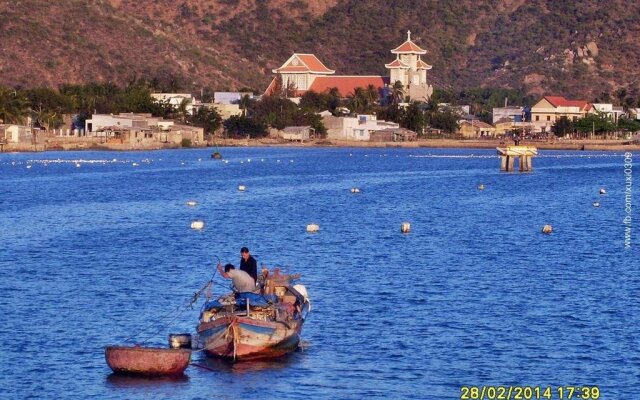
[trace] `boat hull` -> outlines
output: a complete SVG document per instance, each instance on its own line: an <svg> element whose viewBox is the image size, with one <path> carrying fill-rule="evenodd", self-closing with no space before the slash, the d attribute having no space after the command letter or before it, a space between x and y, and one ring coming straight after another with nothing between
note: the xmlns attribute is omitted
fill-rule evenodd
<svg viewBox="0 0 640 400"><path fill-rule="evenodd" d="M115 373L122 374L128 374L150 376L155 376L182 375L190 362L191 350L185 349L150 348L140 347L114 346L108 346L105 350L105 358L108 365Z"/></svg>
<svg viewBox="0 0 640 400"><path fill-rule="evenodd" d="M296 350L300 342L300 335L302 324L301 320L296 321L280 322L256 320L244 317L231 317L220 318L210 322L202 323L198 326L198 333L200 342L208 356L239 360L250 360L278 358Z"/></svg>

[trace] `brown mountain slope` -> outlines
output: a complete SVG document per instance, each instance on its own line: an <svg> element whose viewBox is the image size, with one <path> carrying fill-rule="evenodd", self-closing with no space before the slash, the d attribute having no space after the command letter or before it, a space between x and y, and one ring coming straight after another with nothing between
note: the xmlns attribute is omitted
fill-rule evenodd
<svg viewBox="0 0 640 400"><path fill-rule="evenodd" d="M377 0L137 0L60 0L49 2L41 0L17 0L0 3L0 84L15 86L56 85L69 82L108 81L123 83L134 77L159 78L193 92L205 85L214 89L237 89L246 85L262 91L271 77L271 69L280 65L293 52L313 52L338 73L385 73L384 64L394 59L390 50L404 40L407 29L411 29L413 39L428 51L425 59L434 65L431 76L437 87L460 89L475 86L498 86L522 88L532 93L551 93L590 97L625 86L632 93L640 92L640 23L640 2L580 0L575 2L507 0L445 1L396 0L385 4Z"/></svg>

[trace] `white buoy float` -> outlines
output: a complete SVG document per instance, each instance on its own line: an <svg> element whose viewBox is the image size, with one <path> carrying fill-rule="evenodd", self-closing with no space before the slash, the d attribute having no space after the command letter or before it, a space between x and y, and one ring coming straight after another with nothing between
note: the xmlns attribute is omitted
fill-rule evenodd
<svg viewBox="0 0 640 400"><path fill-rule="evenodd" d="M192 207L198 206L197 205L198 203L196 201L190 200L186 202L186 205Z"/></svg>
<svg viewBox="0 0 640 400"><path fill-rule="evenodd" d="M132 166L135 167L139 166L139 164L134 162L133 164L132 162Z"/></svg>
<svg viewBox="0 0 640 400"><path fill-rule="evenodd" d="M204 228L204 221L200 220L195 220L191 222L191 229L198 230L200 230Z"/></svg>
<svg viewBox="0 0 640 400"><path fill-rule="evenodd" d="M478 186L478 190L483 190L485 189L485 185L483 184L479 184Z"/></svg>
<svg viewBox="0 0 640 400"><path fill-rule="evenodd" d="M600 188L599 193L599 194L604 195L606 194L606 190L604 188Z"/></svg>
<svg viewBox="0 0 640 400"><path fill-rule="evenodd" d="M553 228L552 226L547 224L548 225L544 225L544 227L542 229L542 233L547 234L549 234L553 232Z"/></svg>
<svg viewBox="0 0 640 400"><path fill-rule="evenodd" d="M318 232L320 228L318 224L308 224L306 228L306 231L310 233L314 233Z"/></svg>
<svg viewBox="0 0 640 400"><path fill-rule="evenodd" d="M411 226L409 222L403 222L401 225L401 232L404 233L409 233L411 229Z"/></svg>
<svg viewBox="0 0 640 400"><path fill-rule="evenodd" d="M593 207L600 207L600 203L598 202L594 202L592 203Z"/></svg>
<svg viewBox="0 0 640 400"><path fill-rule="evenodd" d="M75 164L78 169L81 165L80 163L79 163L77 163Z"/></svg>
<svg viewBox="0 0 640 400"><path fill-rule="evenodd" d="M359 188L355 187L353 188L351 188L351 193L359 193L362 191Z"/></svg>
<svg viewBox="0 0 640 400"><path fill-rule="evenodd" d="M26 168L29 169L32 167L31 165L27 165Z"/></svg>
<svg viewBox="0 0 640 400"><path fill-rule="evenodd" d="M246 189L247 188L243 185L239 185L238 188L239 191L245 191Z"/></svg>

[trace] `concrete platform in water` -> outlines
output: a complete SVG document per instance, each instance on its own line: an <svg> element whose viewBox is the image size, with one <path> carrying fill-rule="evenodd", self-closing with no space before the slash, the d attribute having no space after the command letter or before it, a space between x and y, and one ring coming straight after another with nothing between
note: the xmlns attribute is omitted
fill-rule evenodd
<svg viewBox="0 0 640 400"><path fill-rule="evenodd" d="M504 147L498 147L496 150L501 159L501 171L507 171L505 172L513 171L514 167L514 160L518 157L519 163L519 168L520 172L527 172L532 170L532 158L537 156L537 148L532 146L508 146Z"/></svg>

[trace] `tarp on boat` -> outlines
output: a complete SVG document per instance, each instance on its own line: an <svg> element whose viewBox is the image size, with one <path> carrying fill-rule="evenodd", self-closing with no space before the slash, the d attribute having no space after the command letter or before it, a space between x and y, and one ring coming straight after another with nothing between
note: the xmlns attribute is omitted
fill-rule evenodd
<svg viewBox="0 0 640 400"><path fill-rule="evenodd" d="M243 292L236 294L236 305L241 306L246 306L248 299L250 306L265 307L277 302L277 296L273 295L263 295L255 293L249 292Z"/></svg>
<svg viewBox="0 0 640 400"><path fill-rule="evenodd" d="M236 294L235 298L235 302L236 306L241 307L246 307L247 301L248 299L250 306L263 307L268 306L277 302L277 296L272 294L270 295L263 295L255 293L249 292L242 292ZM205 303L203 307L203 311L206 311L214 309L219 309L225 306L217 299L215 300L210 300Z"/></svg>

